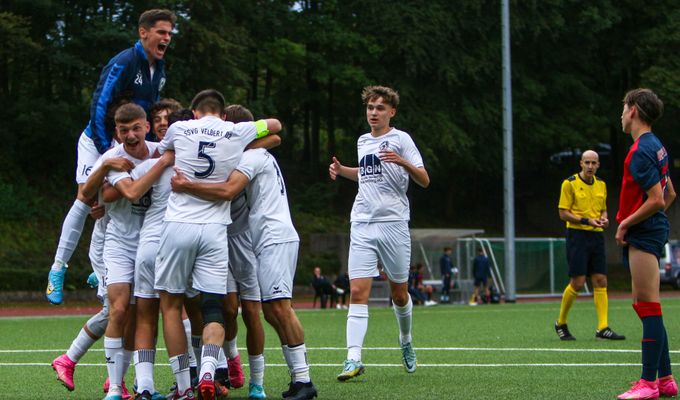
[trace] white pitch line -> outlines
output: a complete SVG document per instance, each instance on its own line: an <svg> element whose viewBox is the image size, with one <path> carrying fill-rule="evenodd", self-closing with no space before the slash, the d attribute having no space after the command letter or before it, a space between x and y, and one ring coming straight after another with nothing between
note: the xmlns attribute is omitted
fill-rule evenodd
<svg viewBox="0 0 680 400"><path fill-rule="evenodd" d="M642 351L635 349L613 349L591 348L522 348L518 347L512 348L492 347L488 348L484 347L416 347L415 350L420 351L438 351L461 352L469 351L512 352L550 352L567 353L571 352L588 353L639 353ZM1 349L0 353L57 353L64 352L64 349ZM307 347L307 351L346 351L346 347ZM396 351L401 349L398 347L364 347L363 350L380 351ZM281 347L268 347L264 350L271 351L280 351ZM104 352L102 348L89 349L89 352ZM669 353L680 354L680 350L671 350ZM157 351L166 351L166 348L158 348ZM247 348L238 348L244 352Z"/></svg>
<svg viewBox="0 0 680 400"><path fill-rule="evenodd" d="M418 367L435 368L451 368L464 367L462 368L491 367L495 368L504 367L639 367L640 363L567 363L563 364L559 363L495 363L491 364L477 363L463 363L457 364L445 363L437 364L418 364ZM47 367L52 364L47 363L0 363L0 367ZM367 367L394 367L403 368L403 364L382 363L380 364L363 364ZM342 367L342 364L310 364L310 367L328 367L337 368ZM79 363L78 365L82 367L106 367L104 363L97 364L89 363ZM288 367L288 364L267 364L267 367ZM171 367L167 364L158 364L155 366L167 367ZM672 366L678 366L680 363L673 363ZM242 365L248 367L247 363Z"/></svg>

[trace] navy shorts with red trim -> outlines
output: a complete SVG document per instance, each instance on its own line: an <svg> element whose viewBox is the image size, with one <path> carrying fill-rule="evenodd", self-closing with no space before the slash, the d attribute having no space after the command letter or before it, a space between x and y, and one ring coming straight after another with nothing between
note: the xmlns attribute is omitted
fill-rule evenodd
<svg viewBox="0 0 680 400"><path fill-rule="evenodd" d="M665 215L656 214L629 229L624 238L629 245L623 248L623 263L626 268L630 268L628 253L629 247L632 246L642 251L655 255L657 259L662 258L664 247L668 239L670 229L668 220Z"/></svg>

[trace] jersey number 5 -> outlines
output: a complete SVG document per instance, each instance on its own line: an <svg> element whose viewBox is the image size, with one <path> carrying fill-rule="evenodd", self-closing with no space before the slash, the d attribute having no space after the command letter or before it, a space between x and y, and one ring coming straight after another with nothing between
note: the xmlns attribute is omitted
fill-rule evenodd
<svg viewBox="0 0 680 400"><path fill-rule="evenodd" d="M195 172L194 175L197 178L205 178L211 175L214 171L215 167L215 163L213 159L207 154L204 151L205 148L215 148L216 144L214 142L210 142L200 141L198 149L198 158L204 158L208 163L208 167L205 171L199 172Z"/></svg>

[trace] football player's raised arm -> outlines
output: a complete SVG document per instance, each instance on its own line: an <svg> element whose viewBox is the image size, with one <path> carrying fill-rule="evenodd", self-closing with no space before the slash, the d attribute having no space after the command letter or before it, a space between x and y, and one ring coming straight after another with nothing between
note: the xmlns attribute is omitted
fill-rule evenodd
<svg viewBox="0 0 680 400"><path fill-rule="evenodd" d="M430 183L430 178L424 166L417 167L396 152L390 149L380 150L379 157L382 162L389 162L397 164L406 170L410 177L415 183L424 188L428 187Z"/></svg>
<svg viewBox="0 0 680 400"><path fill-rule="evenodd" d="M282 125L280 121L277 119L271 118L263 120L265 121L268 134L275 134L279 133L282 129Z"/></svg>
<svg viewBox="0 0 680 400"><path fill-rule="evenodd" d="M411 164L406 162L404 166L413 181L420 186L424 188L428 187L430 183L429 175L425 167L416 167Z"/></svg>
<svg viewBox="0 0 680 400"><path fill-rule="evenodd" d="M111 185L107 182L105 182L101 190L102 196L102 200L106 203L110 203L119 200L123 196L116 189L115 187Z"/></svg>
<svg viewBox="0 0 680 400"><path fill-rule="evenodd" d="M164 170L166 168L174 164L174 151L166 151L149 171L138 179L134 180L127 178L119 181L115 183L115 187L123 197L127 198L129 201L134 202L138 201L151 187L160 177Z"/></svg>
<svg viewBox="0 0 680 400"><path fill-rule="evenodd" d="M188 193L206 200L215 201L223 200L230 201L246 187L249 181L248 177L238 170L234 170L227 181L222 183L208 183L192 181L188 180L180 170L176 168L176 175L171 178L172 191L182 193Z"/></svg>
<svg viewBox="0 0 680 400"><path fill-rule="evenodd" d="M91 199L96 195L98 190L103 184L106 176L110 170L123 171L129 171L135 166L132 162L122 157L108 158L97 168L92 172L83 186L82 191L83 194L86 198Z"/></svg>
<svg viewBox="0 0 680 400"><path fill-rule="evenodd" d="M259 139L255 139L246 146L246 150L251 149L259 148L263 148L268 150L277 147L281 144L281 137L277 134L270 134Z"/></svg>
<svg viewBox="0 0 680 400"><path fill-rule="evenodd" d="M329 175L332 180L337 180L337 175L353 181L358 183L358 179L359 167L349 167L342 165L338 159L334 155L332 158L332 162L329 166Z"/></svg>
<svg viewBox="0 0 680 400"><path fill-rule="evenodd" d="M276 134L280 132L282 128L281 124L278 119L261 119L254 122L255 131L256 131L255 139L260 139L272 134Z"/></svg>

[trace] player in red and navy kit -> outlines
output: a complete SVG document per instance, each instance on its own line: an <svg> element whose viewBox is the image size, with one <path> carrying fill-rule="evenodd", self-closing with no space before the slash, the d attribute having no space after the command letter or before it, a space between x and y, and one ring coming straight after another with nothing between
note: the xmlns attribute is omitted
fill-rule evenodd
<svg viewBox="0 0 680 400"><path fill-rule="evenodd" d="M618 396L619 399L647 399L677 395L678 387L672 375L667 334L664 326L660 304L658 263L669 234L669 222L665 212L676 196L668 171L668 154L663 145L651 130L651 126L663 114L663 103L654 92L648 89L634 89L625 94L621 120L623 131L630 134L634 141L625 160L619 208L616 219L619 224L615 237L618 245L623 247L623 264L629 267L632 279L633 307L643 323L642 354L642 377L628 391Z"/></svg>

